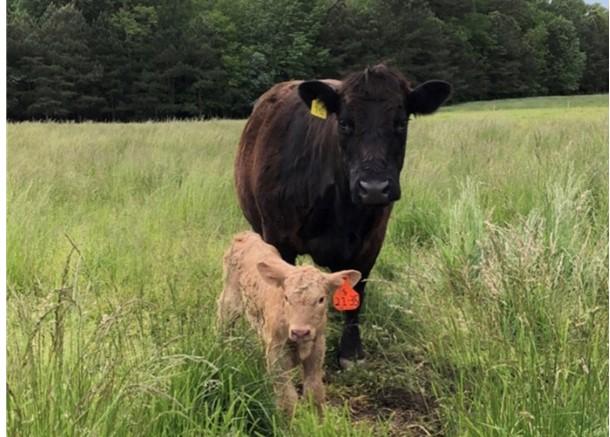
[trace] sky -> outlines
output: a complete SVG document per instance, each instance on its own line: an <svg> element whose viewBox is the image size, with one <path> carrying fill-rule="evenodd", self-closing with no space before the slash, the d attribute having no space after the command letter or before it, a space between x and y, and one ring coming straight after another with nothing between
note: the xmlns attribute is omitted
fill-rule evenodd
<svg viewBox="0 0 610 437"><path fill-rule="evenodd" d="M586 3L590 4L599 3L605 6L606 7L608 7L608 0L585 0Z"/></svg>

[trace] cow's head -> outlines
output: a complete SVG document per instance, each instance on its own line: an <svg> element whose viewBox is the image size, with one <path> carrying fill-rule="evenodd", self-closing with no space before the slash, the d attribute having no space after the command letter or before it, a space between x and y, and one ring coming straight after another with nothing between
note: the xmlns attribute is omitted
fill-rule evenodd
<svg viewBox="0 0 610 437"><path fill-rule="evenodd" d="M340 287L345 277L353 287L361 279L361 274L354 270L348 270L331 273L325 273L312 266L293 266L280 259L272 258L258 263L257 268L262 278L279 289L283 296L281 312L286 326L288 340L299 345L299 353L302 359L311 352L312 343L320 333L324 333L327 318L328 294Z"/></svg>
<svg viewBox="0 0 610 437"><path fill-rule="evenodd" d="M338 89L322 81L307 81L300 84L299 95L310 109L315 98L321 101L329 114L334 114L333 121L336 125L344 163L349 177L349 184L352 201L357 204L376 205L386 205L400 198L401 193L399 180L400 172L403 166L409 117L413 115L432 114L451 94L451 87L447 82L434 80L426 82L412 89L401 74L381 64L349 76L342 81Z"/></svg>

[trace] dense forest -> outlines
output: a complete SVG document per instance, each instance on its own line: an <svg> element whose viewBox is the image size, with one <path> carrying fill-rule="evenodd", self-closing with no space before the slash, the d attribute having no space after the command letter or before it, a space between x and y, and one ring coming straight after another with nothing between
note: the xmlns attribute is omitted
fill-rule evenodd
<svg viewBox="0 0 610 437"><path fill-rule="evenodd" d="M256 98L275 81L339 76L372 63L384 61L400 69L414 83L433 78L446 80L454 84L453 102L510 97L608 92L608 10L599 5L588 5L579 0L176 0L7 0L7 108L9 119L110 120L124 121L176 117L245 117Z"/></svg>

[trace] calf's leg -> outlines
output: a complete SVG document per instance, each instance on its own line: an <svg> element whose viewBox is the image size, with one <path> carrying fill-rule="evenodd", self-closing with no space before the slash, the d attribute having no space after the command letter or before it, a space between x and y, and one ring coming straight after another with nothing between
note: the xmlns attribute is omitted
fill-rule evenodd
<svg viewBox="0 0 610 437"><path fill-rule="evenodd" d="M233 326L235 322L243 312L243 303L241 294L238 283L237 277L229 272L225 272L224 288L218 299L217 306L217 330L221 335L225 335Z"/></svg>
<svg viewBox="0 0 610 437"><path fill-rule="evenodd" d="M303 362L303 390L305 398L310 397L313 401L319 414L322 414L323 405L325 401L325 388L323 384L323 366L325 350L325 337L321 334L316 340L311 353Z"/></svg>
<svg viewBox="0 0 610 437"><path fill-rule="evenodd" d="M291 378L291 371L297 365L293 355L285 351L282 345L272 343L266 349L266 354L267 368L274 381L273 384L275 394L277 399L278 407L289 417L293 416L298 398L298 394Z"/></svg>

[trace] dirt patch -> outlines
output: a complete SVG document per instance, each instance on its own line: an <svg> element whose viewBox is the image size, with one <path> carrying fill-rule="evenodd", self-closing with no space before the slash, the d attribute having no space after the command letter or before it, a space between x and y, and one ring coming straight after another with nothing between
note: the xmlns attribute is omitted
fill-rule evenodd
<svg viewBox="0 0 610 437"><path fill-rule="evenodd" d="M411 437L430 436L442 436L437 410L438 403L435 399L416 392L412 392L400 387L395 388L385 388L373 394L363 394L355 396L346 396L335 393L329 394L328 401L331 405L338 406L347 405L353 421L358 422L364 421L375 424L381 420L389 424L389 436L407 436ZM385 428L382 433L386 435ZM374 428L380 428L380 424Z"/></svg>

